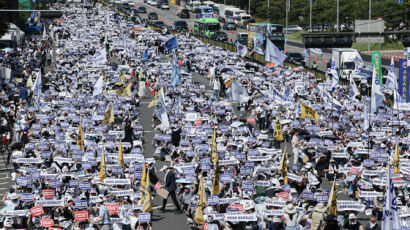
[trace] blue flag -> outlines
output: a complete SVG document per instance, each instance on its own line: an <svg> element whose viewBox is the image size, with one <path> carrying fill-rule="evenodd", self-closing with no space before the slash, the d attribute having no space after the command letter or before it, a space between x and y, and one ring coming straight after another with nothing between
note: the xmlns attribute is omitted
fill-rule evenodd
<svg viewBox="0 0 410 230"><path fill-rule="evenodd" d="M167 49L169 51L173 49L177 49L178 47L177 41L176 37L174 37L170 39L165 43L165 46Z"/></svg>
<svg viewBox="0 0 410 230"><path fill-rule="evenodd" d="M172 73L171 78L171 85L174 86L178 84L181 80L181 74L180 65L179 67L177 59L178 58L174 57Z"/></svg>
<svg viewBox="0 0 410 230"><path fill-rule="evenodd" d="M148 51L148 47L144 52L142 56L142 61L147 61L149 58Z"/></svg>

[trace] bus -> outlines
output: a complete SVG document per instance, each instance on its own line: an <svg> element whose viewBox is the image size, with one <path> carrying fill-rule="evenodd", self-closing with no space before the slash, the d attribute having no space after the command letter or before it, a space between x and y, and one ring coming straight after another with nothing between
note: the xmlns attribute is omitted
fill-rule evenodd
<svg viewBox="0 0 410 230"><path fill-rule="evenodd" d="M207 18L212 18L213 16L213 9L212 7L204 6L200 6L196 7L195 11L196 19Z"/></svg>
<svg viewBox="0 0 410 230"><path fill-rule="evenodd" d="M275 45L279 50L284 51L285 41L285 37L283 31L283 25L279 24L254 23L252 23L248 25L248 48L253 49L255 45L255 40L259 45L259 49L260 47L263 51L265 49L266 39L267 36ZM268 26L269 24L269 28L268 30Z"/></svg>
<svg viewBox="0 0 410 230"><path fill-rule="evenodd" d="M238 8L225 8L224 17L227 22L235 22L233 23L238 24L238 20L239 21L241 20L241 16L242 14L246 14L246 11L242 10ZM250 15L249 16L250 18Z"/></svg>
<svg viewBox="0 0 410 230"><path fill-rule="evenodd" d="M194 26L193 31L195 35L197 35L209 37L216 32L220 30L220 25L218 19L214 18L204 18L202 19L196 19L194 22Z"/></svg>

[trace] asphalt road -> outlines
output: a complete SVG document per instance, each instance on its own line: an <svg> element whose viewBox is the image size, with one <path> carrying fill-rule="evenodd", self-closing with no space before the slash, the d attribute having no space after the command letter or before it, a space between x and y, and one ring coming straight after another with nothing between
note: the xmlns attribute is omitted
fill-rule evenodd
<svg viewBox="0 0 410 230"><path fill-rule="evenodd" d="M183 6L178 6L173 4L169 4L170 8L169 10L164 10L160 9L155 6L151 6L146 3L143 3L143 0L137 0L135 4L136 7L143 6L147 8L147 14L139 14L146 19L149 12L155 12L159 15L159 20L164 21L165 25L172 26L175 20L184 20L187 22L189 30L193 30L193 23L195 19L195 16L191 11L189 19L182 19L177 16L177 13L179 9L183 8ZM317 57L318 66L318 70L326 72L327 70L326 64L331 58L332 54L331 49L322 49L323 55L311 53L311 60L306 63L306 66L312 67L313 62ZM288 52L296 52L301 53L304 57L304 47L303 43L296 41L287 41L285 48ZM227 33L228 37L233 41L235 41L238 32L246 32L246 30L237 28L239 29L234 31L230 31L222 30ZM371 65L371 56L367 55L362 55L363 60L367 65ZM390 64L390 60L386 59L382 59L383 66L387 68ZM398 61L394 65L398 67ZM222 28L222 24L221 24L221 30ZM398 70L396 68L396 73ZM325 61L325 64L322 62Z"/></svg>

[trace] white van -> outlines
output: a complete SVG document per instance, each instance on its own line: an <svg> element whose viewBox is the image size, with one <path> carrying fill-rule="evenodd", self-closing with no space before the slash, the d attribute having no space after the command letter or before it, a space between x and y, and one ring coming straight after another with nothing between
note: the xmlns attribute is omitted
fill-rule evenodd
<svg viewBox="0 0 410 230"><path fill-rule="evenodd" d="M212 1L204 1L203 0L202 5L205 5L209 7L212 7L216 4Z"/></svg>

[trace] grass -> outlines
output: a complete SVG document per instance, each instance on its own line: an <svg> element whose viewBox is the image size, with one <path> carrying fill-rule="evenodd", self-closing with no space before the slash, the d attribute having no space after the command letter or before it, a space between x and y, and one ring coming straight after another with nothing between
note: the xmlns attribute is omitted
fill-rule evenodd
<svg viewBox="0 0 410 230"><path fill-rule="evenodd" d="M404 47L401 41L398 41L394 42L387 42L380 44L370 44L370 49L373 50L403 50L404 48ZM368 44L366 43L353 43L352 48L359 50L367 50L368 48Z"/></svg>
<svg viewBox="0 0 410 230"><path fill-rule="evenodd" d="M302 36L300 35L307 32L305 31L298 31L298 32L291 34L286 37L286 39L291 40L303 41L302 40Z"/></svg>
<svg viewBox="0 0 410 230"><path fill-rule="evenodd" d="M404 47L401 41L390 42L385 39L385 43L379 44L371 44L371 50L402 50L405 48ZM305 31L300 31L293 34L288 35L286 38L290 40L302 41L302 37L301 34L304 33L308 33ZM352 48L359 50L367 50L368 48L368 44L366 43L355 43L355 41L352 45Z"/></svg>

